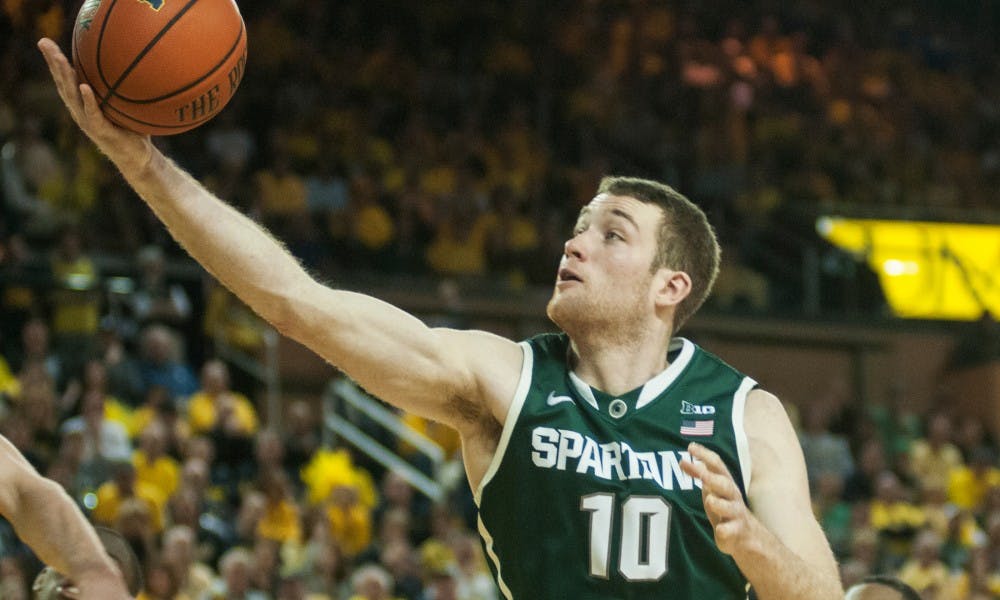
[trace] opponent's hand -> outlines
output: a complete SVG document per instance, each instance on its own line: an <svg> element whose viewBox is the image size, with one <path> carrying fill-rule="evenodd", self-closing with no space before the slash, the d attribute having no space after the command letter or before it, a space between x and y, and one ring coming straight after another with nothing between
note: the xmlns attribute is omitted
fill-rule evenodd
<svg viewBox="0 0 1000 600"><path fill-rule="evenodd" d="M59 94L73 119L85 134L121 169L141 169L149 163L153 150L149 136L144 136L114 125L102 113L92 88L87 84L78 82L75 70L56 43L47 38L43 38L37 43L49 68Z"/></svg>
<svg viewBox="0 0 1000 600"><path fill-rule="evenodd" d="M54 592L58 598L77 600L128 600L132 599L123 581L120 573L116 569L101 572L97 571L81 577L79 581L71 581L60 575L55 573L56 581L52 582L56 585ZM46 594L40 594L36 590L36 595L43 598L51 597Z"/></svg>
<svg viewBox="0 0 1000 600"><path fill-rule="evenodd" d="M692 461L681 461L680 466L684 472L702 481L702 499L705 510L713 529L716 543L720 550L730 555L735 555L751 537L751 532L756 521L746 504L736 483L721 457L713 451L697 443L691 443L688 448Z"/></svg>

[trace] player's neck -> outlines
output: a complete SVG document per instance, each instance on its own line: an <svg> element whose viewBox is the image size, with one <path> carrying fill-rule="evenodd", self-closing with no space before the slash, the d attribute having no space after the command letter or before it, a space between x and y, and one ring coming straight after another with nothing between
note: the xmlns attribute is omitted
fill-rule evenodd
<svg viewBox="0 0 1000 600"><path fill-rule="evenodd" d="M578 377L590 385L604 392L614 395L623 394L642 385L663 371L668 366L667 351L672 332L668 329L657 332L647 331L646 335L626 342L611 342L585 338L581 339L573 338L571 344L571 367Z"/></svg>

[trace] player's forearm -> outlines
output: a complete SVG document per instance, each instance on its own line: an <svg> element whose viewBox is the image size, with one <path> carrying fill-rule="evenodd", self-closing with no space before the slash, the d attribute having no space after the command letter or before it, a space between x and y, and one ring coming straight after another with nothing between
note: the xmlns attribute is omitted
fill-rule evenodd
<svg viewBox="0 0 1000 600"><path fill-rule="evenodd" d="M754 518L754 533L741 551L732 556L753 587L759 600L842 600L844 595L832 556L828 568L820 568L808 563L782 543L778 538Z"/></svg>
<svg viewBox="0 0 1000 600"><path fill-rule="evenodd" d="M15 504L5 516L12 524L19 538L25 542L45 564L68 576L71 581L80 581L86 578L101 577L116 578L120 575L105 551L92 527L71 499L59 485L33 472L23 471L18 478Z"/></svg>
<svg viewBox="0 0 1000 600"><path fill-rule="evenodd" d="M112 157L128 181L167 227L173 237L208 271L266 319L276 324L285 321L286 300L295 293L295 288L307 281L307 276L295 258L275 239L249 218L231 206L215 197L200 184L161 153L153 150L148 161L132 161L127 157Z"/></svg>

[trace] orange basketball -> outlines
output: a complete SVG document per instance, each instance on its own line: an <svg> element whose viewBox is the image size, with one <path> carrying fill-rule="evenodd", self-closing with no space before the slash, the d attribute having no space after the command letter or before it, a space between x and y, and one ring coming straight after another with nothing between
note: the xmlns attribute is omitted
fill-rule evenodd
<svg viewBox="0 0 1000 600"><path fill-rule="evenodd" d="M72 53L78 79L92 87L104 113L113 122L139 133L155 135L170 135L187 131L210 120L230 101L244 74L247 44L245 26L234 0L84 0L73 30Z"/></svg>

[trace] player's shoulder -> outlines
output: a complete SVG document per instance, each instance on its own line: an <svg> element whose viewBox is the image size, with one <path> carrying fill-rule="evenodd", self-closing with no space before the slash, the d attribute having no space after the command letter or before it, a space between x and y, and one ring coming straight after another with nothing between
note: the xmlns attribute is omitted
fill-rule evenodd
<svg viewBox="0 0 1000 600"><path fill-rule="evenodd" d="M675 338L672 347L679 344L691 344L693 351L691 359L691 363L695 368L712 371L717 375L728 375L737 380L741 380L749 376L744 373L717 355L706 349L694 342L685 338Z"/></svg>

